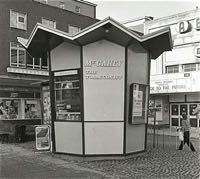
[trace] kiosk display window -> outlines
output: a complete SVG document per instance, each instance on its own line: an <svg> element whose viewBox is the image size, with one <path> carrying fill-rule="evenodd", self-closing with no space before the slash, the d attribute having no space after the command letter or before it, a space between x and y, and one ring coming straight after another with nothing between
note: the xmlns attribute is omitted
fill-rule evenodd
<svg viewBox="0 0 200 179"><path fill-rule="evenodd" d="M145 123L146 121L147 111L145 111L145 110L147 103L147 89L148 91L147 85L140 84L134 83L130 85L130 104L129 121L131 124L138 123Z"/></svg>
<svg viewBox="0 0 200 179"><path fill-rule="evenodd" d="M55 86L56 106L56 119L59 120L70 120L77 121L81 120L80 115L80 106L81 102L80 97L80 85L79 76L77 75L72 75L68 76L64 76L56 77L55 80Z"/></svg>

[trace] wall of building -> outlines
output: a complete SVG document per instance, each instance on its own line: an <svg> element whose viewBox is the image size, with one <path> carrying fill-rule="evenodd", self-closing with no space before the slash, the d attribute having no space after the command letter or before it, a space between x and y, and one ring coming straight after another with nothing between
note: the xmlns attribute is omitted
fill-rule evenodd
<svg viewBox="0 0 200 179"><path fill-rule="evenodd" d="M161 29L169 26L172 34L173 46L173 50L170 52L165 52L164 54L154 61L152 61L151 70L151 74L161 74L165 73L165 67L170 65L181 64L193 63L197 63L198 61L194 54L194 49L195 47L200 45L200 31L196 30L196 18L200 16L200 10L196 8L196 10L189 11L169 16L153 20L154 21L149 21L145 23L145 34L150 33ZM179 33L178 30L178 23L182 21L187 21L189 24L188 32L183 33Z"/></svg>
<svg viewBox="0 0 200 179"><path fill-rule="evenodd" d="M41 0L34 0L36 1L47 4L48 5L53 6L74 12L76 12L76 6L80 7L80 14L94 18L96 18L96 5L92 3L86 1L70 0L54 1L50 1L52 0L45 2L47 1ZM65 7L61 7L61 3L63 6Z"/></svg>
<svg viewBox="0 0 200 179"><path fill-rule="evenodd" d="M88 45L83 47L83 59L84 91L84 105L85 139L85 150L86 154L94 154L92 153L101 154L123 154L123 144L124 112L124 89L125 67L125 48L111 42L105 40L101 40Z"/></svg>
<svg viewBox="0 0 200 179"><path fill-rule="evenodd" d="M172 51L167 52L163 53L160 57L155 60L151 60L150 93L155 100L161 99L162 103L162 111L157 111L157 117L162 118L162 122L167 123L166 122L172 126L179 126L181 122L181 116L182 112L186 109L191 125L197 127L199 123L195 116L191 114L192 109L195 105L199 103L200 99L199 95L200 87L199 79L200 75L200 59L196 53L196 48L200 46L200 31L198 28L198 19L200 16L200 10L198 9L193 10L153 20L145 23L145 33L147 34L161 29L166 27L170 27L173 43L173 47ZM180 23L182 24L180 27Z"/></svg>
<svg viewBox="0 0 200 179"><path fill-rule="evenodd" d="M129 114L130 96L130 86L132 83L147 84L148 82L148 59L147 52L137 43L136 43L134 44L128 48L127 75L128 75L127 80L127 111L126 111L128 115ZM126 153L128 153L140 151L144 150L145 144L145 125L146 119L144 119L145 122L135 125L137 124L129 124L129 119L127 114L126 125Z"/></svg>
<svg viewBox="0 0 200 179"><path fill-rule="evenodd" d="M71 69L80 68L80 47L72 44L70 43L65 42L63 43L51 51L52 70L54 71L58 70L62 70Z"/></svg>
<svg viewBox="0 0 200 179"><path fill-rule="evenodd" d="M2 38L0 38L0 51L1 55L0 59L1 63L0 70L0 74L7 74L7 67L10 66L10 42L17 42L17 37L28 38L33 29L38 22L42 24L42 18L50 20L56 21L56 28L63 31L68 32L68 24L79 27L82 29L98 21L95 19L68 11L51 6L48 6L44 4L30 0L25 1L23 0L14 0L12 1L4 1L0 2L0 27L1 25L0 32ZM15 28L10 28L10 9L17 12L27 14L27 30L23 30Z"/></svg>

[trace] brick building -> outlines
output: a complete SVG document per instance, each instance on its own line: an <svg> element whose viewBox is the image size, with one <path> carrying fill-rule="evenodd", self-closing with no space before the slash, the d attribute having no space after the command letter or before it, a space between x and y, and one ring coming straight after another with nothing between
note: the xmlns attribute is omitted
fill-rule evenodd
<svg viewBox="0 0 200 179"><path fill-rule="evenodd" d="M14 133L14 128L18 125L27 125L40 124L41 122L43 112L41 107L40 82L44 80L48 80L48 64L46 55L34 59L17 41L17 37L28 38L33 29L37 23L41 23L49 27L67 32L72 35L84 28L97 22L98 20L91 17L95 17L94 13L91 16L87 14L84 15L46 4L30 0L13 0L11 1L0 1L0 35L1 33L0 42L0 84L0 123L1 121L0 129L1 133L7 132ZM93 7L90 3L84 3L90 7L96 8L95 4ZM71 4L74 1L70 1Z"/></svg>

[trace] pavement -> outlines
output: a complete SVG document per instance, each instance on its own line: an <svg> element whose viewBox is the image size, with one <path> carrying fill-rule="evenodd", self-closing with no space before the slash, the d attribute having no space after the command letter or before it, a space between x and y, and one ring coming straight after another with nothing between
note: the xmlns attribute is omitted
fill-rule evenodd
<svg viewBox="0 0 200 179"><path fill-rule="evenodd" d="M196 152L192 152L186 145L182 151L177 150L177 147L180 143L175 136L167 136L157 135L155 139L155 145L153 145L153 135L148 133L148 146L146 152L139 154L121 158L106 159L102 160L94 158L86 159L88 158L70 156L68 155L52 154L48 152L38 153L35 151L34 142L30 142L14 144L1 144L0 148L1 152L0 165L0 178L52 178L89 179L105 179L109 178L116 179L200 179L200 141L196 139L191 140L196 149Z"/></svg>

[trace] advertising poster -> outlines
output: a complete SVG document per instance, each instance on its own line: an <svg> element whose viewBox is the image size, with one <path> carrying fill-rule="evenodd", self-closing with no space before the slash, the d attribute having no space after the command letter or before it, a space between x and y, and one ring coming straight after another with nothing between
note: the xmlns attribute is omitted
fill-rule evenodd
<svg viewBox="0 0 200 179"><path fill-rule="evenodd" d="M133 90L133 107L132 112L133 110L133 116L142 116L142 108L143 96L143 92L138 90Z"/></svg>
<svg viewBox="0 0 200 179"><path fill-rule="evenodd" d="M38 126L35 128L36 140L36 149L41 151L42 150L50 150L51 143L50 138L50 126L44 125L40 125L42 126Z"/></svg>
<svg viewBox="0 0 200 179"><path fill-rule="evenodd" d="M146 111L147 103L146 105L147 91L147 86L142 84L137 84L135 83L131 85L130 90L130 105L129 110L130 108L129 116L129 120L131 124L136 123L144 123L146 121L145 116L147 109Z"/></svg>
<svg viewBox="0 0 200 179"><path fill-rule="evenodd" d="M44 91L43 89L43 124L51 124L51 111L50 107L51 109L50 100L50 91Z"/></svg>

